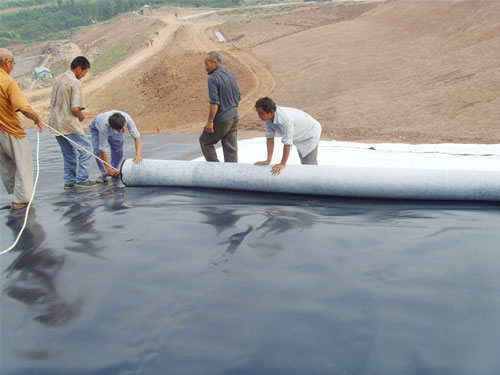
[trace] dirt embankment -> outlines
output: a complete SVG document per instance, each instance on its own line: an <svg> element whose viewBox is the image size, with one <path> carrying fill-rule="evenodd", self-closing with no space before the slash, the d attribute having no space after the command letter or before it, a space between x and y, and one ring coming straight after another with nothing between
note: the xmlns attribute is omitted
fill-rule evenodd
<svg viewBox="0 0 500 375"><path fill-rule="evenodd" d="M500 14L500 1L404 1L387 2L353 20L313 28L254 47L257 56L268 63L279 82L272 95L279 103L304 109L319 119L324 128L323 136L328 139L359 141L423 143L433 142L500 143L500 97L497 92L500 85L500 29L498 21Z"/></svg>
<svg viewBox="0 0 500 375"><path fill-rule="evenodd" d="M226 65L238 78L244 98L240 108L242 116L240 136L263 135L262 124L255 115L253 105L257 98L270 94L279 104L303 109L318 119L323 125L323 138L356 141L426 143L438 142L499 143L500 103L498 92L500 85L500 29L498 21L500 2L485 0L442 1L396 0L397 1L342 4L318 4L292 8L286 12L242 21L219 18L182 22L168 13L157 12L158 28L154 44L138 51L104 75L84 84L87 96L89 123L92 116L104 110L119 109L130 112L142 132L176 132L199 133L205 123L208 111L208 98L203 58L209 50L221 50ZM231 43L218 43L214 36L214 28L218 28ZM86 40L83 34L78 41L81 48L96 39L95 35Z"/></svg>
<svg viewBox="0 0 500 375"><path fill-rule="evenodd" d="M242 116L253 113L253 106L258 97L269 94L274 86L274 78L260 60L249 50L236 50L223 43L214 41L213 22L198 21L183 24L175 31L170 42L153 57L143 64L138 64L133 73L120 83L120 89L116 90L114 85L100 89L89 101L89 105L98 112L107 108L113 108L125 110L135 117L142 131L151 132L160 131L164 132L191 133L201 132L208 115L208 100L207 77L203 62L207 52L214 50L220 50L223 57L223 64L237 76L243 98L239 108ZM242 123L242 131L252 129Z"/></svg>
<svg viewBox="0 0 500 375"><path fill-rule="evenodd" d="M216 21L186 23L176 34L171 44L148 64L138 70L119 99L112 102L125 105L137 116L144 130L153 132L158 125L162 131L199 133L207 115L206 75L202 63L204 53L212 49L222 50L228 66L238 77L246 101L242 105L241 135L262 135L262 125L253 112L253 104L258 97L270 94L280 104L302 108L320 120L324 129L323 138L339 140L418 143L439 142L500 143L500 134L496 129L500 121L499 101L500 73L497 66L500 59L500 30L497 19L500 14L500 1L401 1L338 5L324 4L294 9L283 14L243 21L231 21L216 25L236 48L214 42L213 31Z"/></svg>

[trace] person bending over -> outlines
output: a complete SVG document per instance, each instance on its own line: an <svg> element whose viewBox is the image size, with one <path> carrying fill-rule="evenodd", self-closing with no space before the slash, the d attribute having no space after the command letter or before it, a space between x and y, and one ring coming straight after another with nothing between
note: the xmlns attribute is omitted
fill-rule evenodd
<svg viewBox="0 0 500 375"><path fill-rule="evenodd" d="M90 125L90 129L94 154L99 155L107 163L112 165L115 169L97 159L96 160L98 167L101 172L101 177L95 180L99 183L105 183L108 175L114 178L119 178L119 173L118 168L123 156L123 150L124 140L123 133L128 129L129 133L135 142L136 155L133 158L136 163L142 162L141 149L141 142L140 135L134 122L130 115L123 111L111 110L100 114L95 117ZM109 144L111 153L111 163L109 160L107 153L105 152L106 144Z"/></svg>
<svg viewBox="0 0 500 375"><path fill-rule="evenodd" d="M273 100L267 97L258 99L255 106L258 117L265 122L267 153L267 160L255 162L255 165L267 165L271 163L274 147L274 138L276 131L282 136L283 152L280 163L274 165L271 170L272 175L278 175L285 167L291 150L292 144L296 146L302 164L317 165L317 159L318 147L322 129L320 123L311 116L305 112L294 108L277 106Z"/></svg>

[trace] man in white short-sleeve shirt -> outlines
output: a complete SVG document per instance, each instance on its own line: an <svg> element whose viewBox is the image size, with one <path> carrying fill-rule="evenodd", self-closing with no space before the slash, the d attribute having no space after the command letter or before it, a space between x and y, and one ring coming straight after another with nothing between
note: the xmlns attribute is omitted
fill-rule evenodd
<svg viewBox="0 0 500 375"><path fill-rule="evenodd" d="M267 143L267 159L264 161L259 161L254 164L259 165L267 165L271 163L274 147L274 138L276 131L282 136L283 152L281 162L273 166L271 172L275 175L285 168L290 152L292 144L296 146L302 164L317 165L317 157L318 147L322 129L320 123L311 116L305 112L294 108L277 106L272 99L266 97L258 100L255 106L257 114L261 120L265 121Z"/></svg>

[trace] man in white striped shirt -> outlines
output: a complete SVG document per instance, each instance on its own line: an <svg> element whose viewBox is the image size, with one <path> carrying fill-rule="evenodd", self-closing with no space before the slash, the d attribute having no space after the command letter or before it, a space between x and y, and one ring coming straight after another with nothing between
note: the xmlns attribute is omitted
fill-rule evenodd
<svg viewBox="0 0 500 375"><path fill-rule="evenodd" d="M290 152L292 144L296 146L302 164L317 165L317 157L318 147L322 129L320 123L311 116L303 111L294 108L277 106L272 99L265 97L258 100L255 105L256 111L260 119L265 121L267 143L267 159L264 161L259 161L254 164L259 165L267 165L271 163L274 147L274 138L276 131L282 136L283 152L281 162L273 166L271 172L273 175L277 175L285 168Z"/></svg>

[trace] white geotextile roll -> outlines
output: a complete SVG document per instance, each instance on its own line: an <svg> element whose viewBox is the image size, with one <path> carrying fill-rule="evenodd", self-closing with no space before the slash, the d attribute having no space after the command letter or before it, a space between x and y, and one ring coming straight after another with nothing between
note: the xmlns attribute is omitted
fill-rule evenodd
<svg viewBox="0 0 500 375"><path fill-rule="evenodd" d="M277 176L270 174L271 166L256 166L252 164L236 163L212 163L188 161L144 159L141 163L135 163L132 159L128 159L122 164L121 177L125 186L177 186L299 194L356 197L377 198L456 200L475 200L500 201L500 171L482 170L381 167L289 165Z"/></svg>

